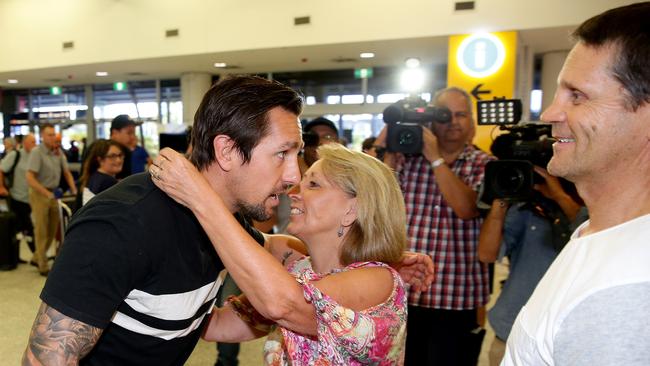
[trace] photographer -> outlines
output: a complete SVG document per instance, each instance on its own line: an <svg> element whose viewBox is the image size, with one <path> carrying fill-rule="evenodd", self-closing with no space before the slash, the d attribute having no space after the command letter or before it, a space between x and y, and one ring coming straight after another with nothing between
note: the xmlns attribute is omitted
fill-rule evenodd
<svg viewBox="0 0 650 366"><path fill-rule="evenodd" d="M387 151L384 161L396 170L405 199L407 219L407 233L411 250L431 255L436 269L436 275L432 286L420 294L412 293L409 298L409 314L407 328L406 365L476 365L482 337L473 332L477 327L476 310L488 302L488 275L486 266L479 263L477 247L481 220L476 206L477 190L483 179L485 164L493 158L469 144L474 132L471 97L464 90L457 88L448 88L438 92L434 98L435 107L447 107L451 113L451 122L434 122L430 129L422 128L423 147L420 155L405 156ZM376 145L386 146L388 132L385 128L376 140Z"/></svg>
<svg viewBox="0 0 650 366"><path fill-rule="evenodd" d="M535 166L535 171L543 178L543 182L533 186L537 193L531 202L517 202L508 208L509 204L503 199L494 199L490 210L481 228L478 251L480 260L485 263L491 263L503 256L509 257L510 273L495 304L488 313L488 318L495 333L495 338L492 344L489 355L491 366L499 365L505 352L505 343L517 315L550 265L569 239L572 231L587 218L585 209L563 187L559 179L551 175L543 168ZM574 187L570 187L569 191L575 192Z"/></svg>

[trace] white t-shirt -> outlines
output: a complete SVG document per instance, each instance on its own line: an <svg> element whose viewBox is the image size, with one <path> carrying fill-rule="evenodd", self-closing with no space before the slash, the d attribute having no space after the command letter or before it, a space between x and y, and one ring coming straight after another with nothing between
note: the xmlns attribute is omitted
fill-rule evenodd
<svg viewBox="0 0 650 366"><path fill-rule="evenodd" d="M518 316L508 339L506 352L502 365L650 365L650 313L647 308L650 300L650 214L649 214L611 228L579 238L580 231L590 223L586 222L575 231L571 240L553 263Z"/></svg>

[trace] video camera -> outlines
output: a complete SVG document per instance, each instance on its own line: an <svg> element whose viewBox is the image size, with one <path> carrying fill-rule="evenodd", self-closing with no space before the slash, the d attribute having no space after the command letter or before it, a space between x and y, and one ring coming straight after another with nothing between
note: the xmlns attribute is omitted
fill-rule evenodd
<svg viewBox="0 0 650 366"><path fill-rule="evenodd" d="M546 167L553 154L552 145L555 140L551 137L551 125L530 123L519 125L515 125L521 121L521 101L516 99L506 100L497 99L492 101L478 101L478 125L494 125L507 132L498 136L491 145L491 152L501 160L489 162L486 166L483 191L481 202L490 203L496 198L506 199L510 201L530 201L534 195L533 184L543 181L541 177L534 172L533 165Z"/></svg>
<svg viewBox="0 0 650 366"><path fill-rule="evenodd" d="M387 138L387 151L392 152L397 152L405 154L418 154L422 152L423 143L422 126L429 128L431 122L440 123L450 123L452 118L450 109L428 106L425 101L417 97L409 97L392 104L384 109L383 114L384 122L388 125Z"/></svg>

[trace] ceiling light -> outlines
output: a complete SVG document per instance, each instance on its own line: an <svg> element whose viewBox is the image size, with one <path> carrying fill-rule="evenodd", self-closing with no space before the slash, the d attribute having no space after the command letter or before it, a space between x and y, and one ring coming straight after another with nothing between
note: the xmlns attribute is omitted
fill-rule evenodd
<svg viewBox="0 0 650 366"><path fill-rule="evenodd" d="M18 80L16 79L9 79L6 81L10 84L17 84L18 82Z"/></svg>
<svg viewBox="0 0 650 366"><path fill-rule="evenodd" d="M400 78L401 84L403 89L409 92L416 92L421 90L425 82L426 76L425 72L419 68L408 68L403 71Z"/></svg>
<svg viewBox="0 0 650 366"><path fill-rule="evenodd" d="M364 53L360 53L360 58L374 58L375 56L375 54L371 52L362 52Z"/></svg>
<svg viewBox="0 0 650 366"><path fill-rule="evenodd" d="M108 72L104 71L97 71L96 74L97 77L103 77L108 76Z"/></svg>
<svg viewBox="0 0 650 366"><path fill-rule="evenodd" d="M420 61L418 58L412 57L407 59L406 58L405 64L407 68L416 68L420 66Z"/></svg>
<svg viewBox="0 0 650 366"><path fill-rule="evenodd" d="M214 62L214 67L219 68L224 68L228 65L224 62L216 62L215 64Z"/></svg>

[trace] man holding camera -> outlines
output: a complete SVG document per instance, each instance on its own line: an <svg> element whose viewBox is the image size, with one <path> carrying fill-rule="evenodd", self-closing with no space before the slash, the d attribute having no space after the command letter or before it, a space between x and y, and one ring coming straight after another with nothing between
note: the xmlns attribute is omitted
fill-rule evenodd
<svg viewBox="0 0 650 366"><path fill-rule="evenodd" d="M474 332L477 328L477 309L486 304L489 296L487 267L479 262L477 254L478 237L481 221L476 205L478 187L483 180L485 164L493 158L471 145L470 141L474 134L471 98L466 91L454 87L440 90L434 98L435 107L447 107L451 113L451 121L447 123L433 122L431 129L423 128L423 146L421 154L403 157L388 151L385 158L386 163L397 170L405 199L410 250L428 254L433 258L436 274L433 285L421 293L411 293L409 297L409 314L405 365L475 365L480 351L481 336ZM383 129L375 144L386 146L387 129Z"/></svg>
<svg viewBox="0 0 650 366"><path fill-rule="evenodd" d="M519 314L508 339L504 365L650 365L650 323L646 307L650 299L650 127L650 26L650 1L613 9L587 20L573 34L578 41L568 56L558 78L558 86L552 105L542 114L542 119L553 124L553 135L557 141L553 146L554 154L548 166L549 172L574 182L589 211L590 219L577 229L569 242L548 270Z"/></svg>
<svg viewBox="0 0 650 366"><path fill-rule="evenodd" d="M569 181L563 181L551 175L543 168L536 166L535 171L542 179L534 185L535 193L525 201L515 202L509 207L508 200L499 198L494 199L490 210L484 221L480 232L478 249L480 260L485 263L493 263L498 257L507 256L509 260L509 275L495 304L488 313L490 324L494 330L495 337L489 352L490 366L499 365L505 353L505 343L516 317L553 261L568 241L573 230L587 219L586 210L581 205L581 200L576 197L575 187Z"/></svg>

